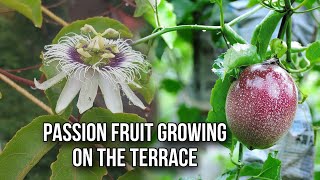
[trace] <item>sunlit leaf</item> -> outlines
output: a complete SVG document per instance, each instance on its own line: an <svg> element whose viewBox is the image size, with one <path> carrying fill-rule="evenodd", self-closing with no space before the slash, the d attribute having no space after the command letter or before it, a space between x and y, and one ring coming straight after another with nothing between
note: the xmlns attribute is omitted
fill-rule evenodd
<svg viewBox="0 0 320 180"><path fill-rule="evenodd" d="M279 13L275 11L270 11L269 13L255 29L254 33L251 40L251 44L256 46L257 47L257 51L261 58L264 59L266 58L266 54L271 37L284 14L283 13Z"/></svg>
<svg viewBox="0 0 320 180"><path fill-rule="evenodd" d="M174 13L174 9L172 4L164 0L161 0L160 4L158 6L158 11L159 19L161 27L169 27L176 26L176 16ZM177 32L170 32L162 35L162 37L167 44L170 49L171 49L174 47L174 43L177 37ZM154 27L157 27L154 13L153 11L149 11L144 14L144 18Z"/></svg>
<svg viewBox="0 0 320 180"><path fill-rule="evenodd" d="M320 61L320 41L317 41L313 43L307 48L306 52L306 56L308 60L312 63L319 63Z"/></svg>
<svg viewBox="0 0 320 180"><path fill-rule="evenodd" d="M36 27L41 27L42 23L42 19L41 4L41 0L0 0L0 3L4 4L4 5L17 11L22 14L28 18L33 22Z"/></svg>
<svg viewBox="0 0 320 180"><path fill-rule="evenodd" d="M255 46L247 44L235 44L225 53L223 62L224 72L225 70L224 74L225 74L231 71L236 68L243 66L246 66L259 63L263 61L262 60L257 53L257 49Z"/></svg>

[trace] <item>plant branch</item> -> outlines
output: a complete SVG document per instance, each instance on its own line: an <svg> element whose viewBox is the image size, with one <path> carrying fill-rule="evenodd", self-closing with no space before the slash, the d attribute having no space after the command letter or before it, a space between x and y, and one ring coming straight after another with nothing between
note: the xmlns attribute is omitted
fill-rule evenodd
<svg viewBox="0 0 320 180"><path fill-rule="evenodd" d="M42 6L41 7L42 12L58 23L63 26L67 26L70 24L68 23L61 18L56 15L48 9L46 7Z"/></svg>
<svg viewBox="0 0 320 180"><path fill-rule="evenodd" d="M320 9L320 6L318 6L304 11L294 11L294 13L305 13L313 11L317 9Z"/></svg>
<svg viewBox="0 0 320 180"><path fill-rule="evenodd" d="M284 39L284 37L289 21L288 23L288 19L292 16L292 11L291 11L287 13L286 13L283 18L281 22L280 29L279 28L278 38L280 39Z"/></svg>
<svg viewBox="0 0 320 180"><path fill-rule="evenodd" d="M48 112L50 115L52 112L52 111L50 107L49 107L37 98L21 87L13 81L12 80L22 83L29 86L33 87L35 86L33 81L17 76L10 73L0 68L0 79L1 79L5 82L11 86L23 95L36 104L41 108ZM71 123L78 122L78 119L71 115L69 118L69 120ZM50 108L50 112L49 110Z"/></svg>
<svg viewBox="0 0 320 180"><path fill-rule="evenodd" d="M39 68L41 65L42 64L37 64L37 65L26 67L25 68L13 69L5 70L8 72L19 72L17 73L24 71L35 69Z"/></svg>
<svg viewBox="0 0 320 180"><path fill-rule="evenodd" d="M24 84L30 86L34 87L34 82L30 80L14 75L8 72L7 71L0 68L0 73L11 79Z"/></svg>
<svg viewBox="0 0 320 180"><path fill-rule="evenodd" d="M288 63L292 63L291 54L291 49L292 33L292 21L291 17L289 17L288 22L288 24L286 30L286 35L287 51L287 61Z"/></svg>
<svg viewBox="0 0 320 180"><path fill-rule="evenodd" d="M215 26L197 25L178 25L180 26L175 26L171 27L163 28L155 33L154 33L150 35L133 42L132 45L136 45L157 37L168 32L183 30L206 30L211 31L220 30L221 28L221 26ZM250 11L236 18L228 23L228 25L232 26L248 17L256 12L263 7L260 5L255 8L254 8Z"/></svg>
<svg viewBox="0 0 320 180"><path fill-rule="evenodd" d="M219 5L220 15L220 25L223 30L225 25L224 18L223 5L222 0L219 4L217 0L218 7Z"/></svg>
<svg viewBox="0 0 320 180"><path fill-rule="evenodd" d="M165 33L173 31L186 30L207 30L209 31L220 30L220 26L214 26L196 25L178 25L180 26L175 26L171 27L163 28L157 32L145 37L133 42L131 45L136 45L145 42L149 40L157 37Z"/></svg>
<svg viewBox="0 0 320 180"><path fill-rule="evenodd" d="M305 5L308 1L309 0L304 0L304 1L300 3L297 7L293 8L293 10L296 10L300 8Z"/></svg>
<svg viewBox="0 0 320 180"><path fill-rule="evenodd" d="M156 23L157 27L161 27L159 16L158 9L158 0L155 0L155 9L154 7L155 11L155 15Z"/></svg>
<svg viewBox="0 0 320 180"><path fill-rule="evenodd" d="M0 73L0 79L4 81L6 83L12 87L27 98L44 110L50 114L52 115L54 114L49 106L48 106L41 101L30 93L23 88L7 77L4 74Z"/></svg>
<svg viewBox="0 0 320 180"><path fill-rule="evenodd" d="M227 24L231 26L232 26L241 21L247 18L259 10L263 8L263 6L261 5L257 5L256 7L249 11L234 19Z"/></svg>

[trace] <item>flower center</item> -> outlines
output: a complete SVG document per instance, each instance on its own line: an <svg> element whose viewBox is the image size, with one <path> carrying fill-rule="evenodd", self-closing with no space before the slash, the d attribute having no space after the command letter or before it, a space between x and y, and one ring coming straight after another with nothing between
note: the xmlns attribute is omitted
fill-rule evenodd
<svg viewBox="0 0 320 180"><path fill-rule="evenodd" d="M120 53L118 48L116 44L106 44L107 39L104 37L110 38L114 38L118 36L119 36L119 32L113 29L109 28L102 33L97 33L93 27L89 25L86 24L81 30L85 33L92 33L96 36L93 38L88 42L83 40L78 43L75 48L77 52L81 55L80 59L85 63L89 65L97 65L101 66L109 64L111 61L111 59L116 57L116 55Z"/></svg>

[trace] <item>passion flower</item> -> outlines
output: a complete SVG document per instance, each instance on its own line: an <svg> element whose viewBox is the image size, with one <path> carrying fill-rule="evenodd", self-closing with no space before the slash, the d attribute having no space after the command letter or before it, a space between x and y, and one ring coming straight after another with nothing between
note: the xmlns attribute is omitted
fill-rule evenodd
<svg viewBox="0 0 320 180"><path fill-rule="evenodd" d="M144 109L146 108L140 99L134 93L130 88L129 83L137 87L141 88L135 81L137 75L139 77L141 71L145 72L149 69L149 64L141 53L132 49L127 40L121 39L119 32L111 28L109 28L102 33L97 33L95 29L89 25L85 25L81 30L81 34L70 33L60 39L57 44L47 45L43 54L44 64L50 66L54 62L58 62L56 66L58 73L53 77L40 84L36 79L33 80L37 89L45 90L53 86L64 78L68 79L59 97L55 110L58 114L64 111L79 92L77 106L81 114L92 107L99 87L103 95L105 103L108 109L114 113L118 113L123 112L123 106L120 91L121 89L128 98L134 105ZM94 36L92 39L92 33Z"/></svg>

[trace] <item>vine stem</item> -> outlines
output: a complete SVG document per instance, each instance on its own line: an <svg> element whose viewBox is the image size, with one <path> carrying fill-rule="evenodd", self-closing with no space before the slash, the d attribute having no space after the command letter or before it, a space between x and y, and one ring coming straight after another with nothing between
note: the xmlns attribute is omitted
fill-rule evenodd
<svg viewBox="0 0 320 180"><path fill-rule="evenodd" d="M293 10L296 10L300 8L305 5L308 1L309 0L304 0L304 1L300 3L297 7L293 8Z"/></svg>
<svg viewBox="0 0 320 180"><path fill-rule="evenodd" d="M286 34L287 48L287 62L291 64L292 63L291 54L291 49L292 33L291 35L292 31L292 18L290 17L289 16L288 23L286 30Z"/></svg>
<svg viewBox="0 0 320 180"><path fill-rule="evenodd" d="M159 16L158 11L158 0L155 0L155 18L157 26L157 27L161 27Z"/></svg>
<svg viewBox="0 0 320 180"><path fill-rule="evenodd" d="M70 24L68 23L61 18L56 15L48 9L46 7L42 6L41 7L42 12L58 23L63 26L67 26Z"/></svg>
<svg viewBox="0 0 320 180"><path fill-rule="evenodd" d="M178 25L180 26L176 26L163 28L155 33L135 41L130 45L134 45L133 46L147 41L151 39L155 38L165 33L174 31L185 30L201 30L210 31L221 30L221 26L215 26L197 25ZM257 6L250 11L234 19L228 23L227 24L231 26L243 20L256 12L263 7L260 5Z"/></svg>
<svg viewBox="0 0 320 180"><path fill-rule="evenodd" d="M241 168L242 168L242 164L241 161L242 163L243 153L243 145L240 141L239 143L239 148L238 163L240 165L237 165L237 169L236 180L239 180Z"/></svg>
<svg viewBox="0 0 320 180"><path fill-rule="evenodd" d="M171 27L163 28L157 32L145 37L133 42L131 45L136 45L142 43L159 36L165 33L173 31L184 30L206 30L210 31L219 30L221 29L220 26L214 26L196 25L178 25L180 26L175 26Z"/></svg>
<svg viewBox="0 0 320 180"><path fill-rule="evenodd" d="M320 9L320 6L318 6L304 11L296 11L293 13L301 13L299 14L304 13L305 13L313 11L317 9Z"/></svg>
<svg viewBox="0 0 320 180"><path fill-rule="evenodd" d="M4 75L10 79L11 79L24 84L29 86L33 86L34 88L34 82L30 80L17 76L8 72L7 71L0 68L0 73Z"/></svg>
<svg viewBox="0 0 320 180"><path fill-rule="evenodd" d="M17 91L23 95L34 103L47 112L52 115L54 114L49 106L48 106L41 101L37 98L31 94L26 90L7 77L1 73L0 74L0 79L4 81L6 83L12 87Z"/></svg>
<svg viewBox="0 0 320 180"><path fill-rule="evenodd" d="M239 16L228 23L229 26L232 26L241 21L245 19L253 14L259 10L263 8L263 6L261 5L257 5L257 6L250 11L249 11L245 13L240 16Z"/></svg>

